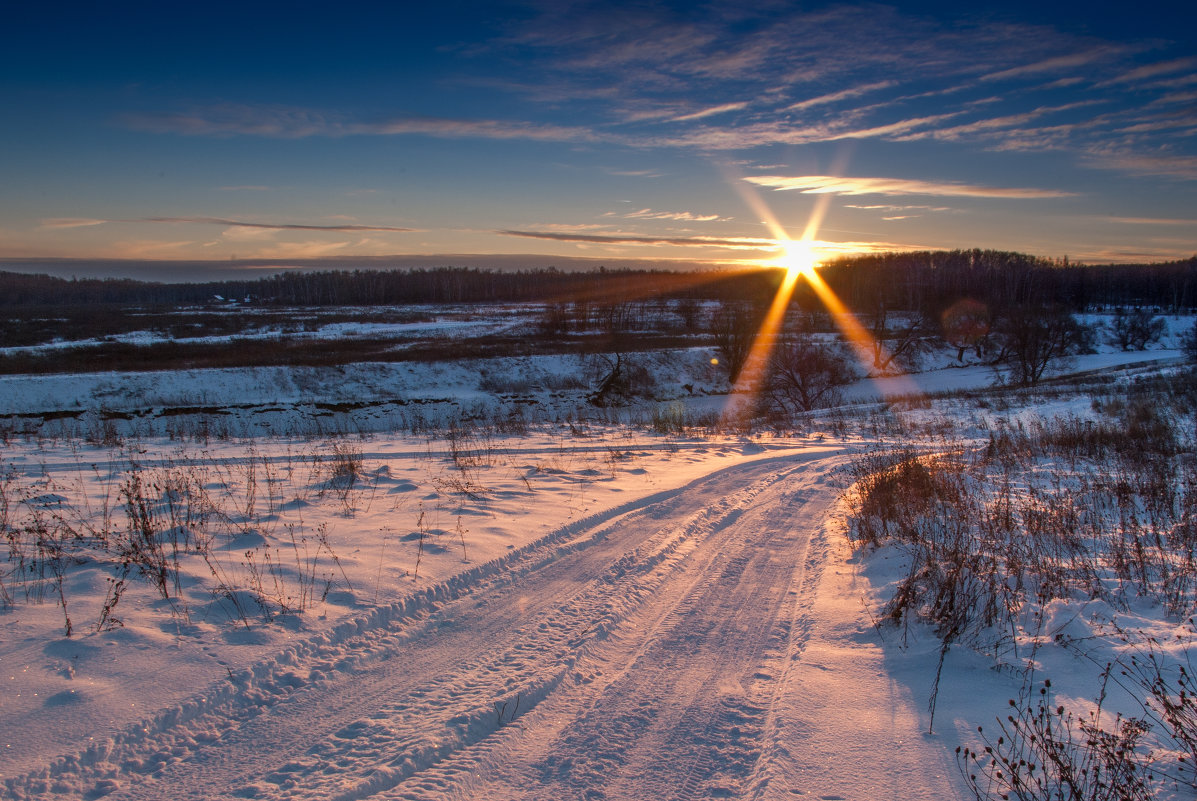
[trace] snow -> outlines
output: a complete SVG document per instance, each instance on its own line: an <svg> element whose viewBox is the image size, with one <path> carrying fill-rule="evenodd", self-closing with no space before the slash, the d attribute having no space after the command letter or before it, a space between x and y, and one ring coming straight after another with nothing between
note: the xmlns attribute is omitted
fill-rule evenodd
<svg viewBox="0 0 1197 801"><path fill-rule="evenodd" d="M239 436L375 431L411 428L423 421L435 426L465 416L515 412L530 420L556 420L573 413L609 366L601 357L565 354L432 363L407 362L385 363L366 362L333 367L272 367L0 376L0 424L7 415L18 430L42 428L43 419L55 421L52 429L81 437L97 425L96 417L129 420L120 427L136 435L170 435L185 415L218 413L220 430ZM667 400L702 398L726 390L726 381L711 364L711 348L693 348L633 357L653 371L658 399Z"/></svg>
<svg viewBox="0 0 1197 801"><path fill-rule="evenodd" d="M510 332L526 326L526 307L491 306L480 312L478 306L437 306L437 314L431 319L408 322L358 322L331 321L321 318L361 315L361 308L330 307L317 310L306 309L235 307L221 312L238 321L285 318L288 325L270 324L251 326L233 336L223 335L191 336L176 338L160 330L137 330L96 338L60 339L35 345L0 347L0 356L32 354L66 348L85 347L108 343L147 345L178 341L194 344L226 344L230 339L249 340L273 340L283 336L292 339L319 341L360 338L387 339L403 342L418 337L422 339L450 339L463 335L475 336ZM373 314L399 318L428 316L427 306L371 307ZM197 310L178 310L179 319L185 320L188 314L201 313ZM294 330L300 321L305 325L305 330ZM217 310L202 310L209 315Z"/></svg>
<svg viewBox="0 0 1197 801"><path fill-rule="evenodd" d="M8 684L0 714L0 784L10 798L654 798L964 799L968 794L951 753L1019 691L1018 678L961 647L947 653L933 725L928 703L939 646L926 632L901 633L875 626L867 607L904 568L900 555L884 551L864 557L847 547L839 498L850 458L875 445L871 434L829 434L817 421L808 435L665 435L626 425L533 423L524 433L506 434L481 424L423 435L396 432L392 416L334 438L315 430L277 433L326 404L383 399L438 402L456 411L514 403L478 388L484 374L565 419L580 399L550 385L592 368L576 357L529 357L484 363L351 365L335 370L266 368L0 378L0 415L151 409L142 419L165 420L163 409L220 405L238 416L273 421L274 435L174 440L160 427L127 423L107 445L74 430L10 438L0 453L0 477L9 525L70 525L73 532L127 531L139 498L148 505L160 543L186 528L208 538L208 551L178 557L178 586L167 600L133 572L123 598L103 617L119 562L97 546L80 547L62 582L71 635L52 578L26 585L4 574L13 603L1 612L0 675ZM667 354L653 366L669 402L716 410L727 402L704 349ZM992 370L933 363L914 377L866 379L847 393L852 400L993 384ZM1173 340L1164 349L1079 356L1074 370L1170 366L1180 359ZM1101 617L1097 606L1060 602L1047 609L1049 629L1087 637ZM1085 410L1081 400L1063 399L1001 417ZM1063 675L1072 663L1062 649L1044 649L1044 669ZM1140 628L1163 634L1168 624L1157 610L1140 609ZM969 410L989 426L998 412Z"/></svg>
<svg viewBox="0 0 1197 801"><path fill-rule="evenodd" d="M907 375L876 377L862 380L845 389L844 394L846 399L859 401L883 398L894 398L909 395L933 395L964 390L977 390L992 386L1000 377L992 368L974 365L961 367L955 366L941 367ZM1136 366L1174 366L1184 361L1183 355L1177 348L1133 352L1109 351L1072 357L1069 374L1105 371Z"/></svg>

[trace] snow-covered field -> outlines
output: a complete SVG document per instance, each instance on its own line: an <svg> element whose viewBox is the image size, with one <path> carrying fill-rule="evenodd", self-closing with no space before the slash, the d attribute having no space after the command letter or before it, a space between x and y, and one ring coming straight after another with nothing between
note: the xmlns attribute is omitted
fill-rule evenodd
<svg viewBox="0 0 1197 801"><path fill-rule="evenodd" d="M852 552L845 534L843 492L851 459L876 447L879 416L865 405L792 435L675 431L584 420L572 412L582 395L564 379L591 368L561 356L451 365L356 365L337 370L268 369L0 378L0 414L37 423L11 429L0 456L0 526L10 532L1 620L0 788L10 798L688 798L937 799L969 796L952 751L1003 712L1022 677L963 647L944 659L932 733L929 703L940 655L938 641L917 625L903 635L873 624L879 593L902 573L901 554ZM663 407L690 414L716 412L728 401L706 351L656 362ZM1002 419L1093 412L1087 397L993 410L950 400L911 412L902 437L948 420L967 436ZM271 425L232 429L208 438L152 426L183 407L217 406L240 421L259 414ZM1107 371L1135 362L1178 363L1176 320L1162 350L1082 356L1071 369ZM912 377L923 392L990 385L993 371L944 364ZM375 402L402 400L407 411L422 399L457 411L435 417L424 434L401 433ZM1043 670L1091 676L1060 692L1071 702L1093 697L1095 679L1065 649L1043 644ZM458 412L521 404L554 410L515 433ZM911 379L880 379L849 388L850 400L910 393ZM1053 606L1052 627L1089 626L1086 603ZM1136 608L1145 628L1164 633L1169 620L1159 609ZM103 431L90 426L98 410L126 412ZM316 413L345 415L328 425L304 425ZM930 432L916 446L943 447Z"/></svg>

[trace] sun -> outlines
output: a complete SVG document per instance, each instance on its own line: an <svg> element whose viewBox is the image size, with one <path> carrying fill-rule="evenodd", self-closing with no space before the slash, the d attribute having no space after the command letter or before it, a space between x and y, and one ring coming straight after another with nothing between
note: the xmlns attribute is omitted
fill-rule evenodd
<svg viewBox="0 0 1197 801"><path fill-rule="evenodd" d="M795 279L800 276L809 278L819 263L819 259L814 248L808 240L787 240L780 243L783 253L774 261L777 265L786 269L788 279Z"/></svg>

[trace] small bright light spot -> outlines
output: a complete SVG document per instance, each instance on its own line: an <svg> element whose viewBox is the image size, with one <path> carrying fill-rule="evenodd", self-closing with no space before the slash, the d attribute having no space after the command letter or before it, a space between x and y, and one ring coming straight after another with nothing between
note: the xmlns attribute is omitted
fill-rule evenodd
<svg viewBox="0 0 1197 801"><path fill-rule="evenodd" d="M810 275L819 262L816 252L809 241L803 240L791 240L781 243L783 251L776 261L778 265L787 269L787 278L795 278L799 275L806 276Z"/></svg>
<svg viewBox="0 0 1197 801"><path fill-rule="evenodd" d="M713 365L718 365L719 361L717 358L712 358L709 362Z"/></svg>

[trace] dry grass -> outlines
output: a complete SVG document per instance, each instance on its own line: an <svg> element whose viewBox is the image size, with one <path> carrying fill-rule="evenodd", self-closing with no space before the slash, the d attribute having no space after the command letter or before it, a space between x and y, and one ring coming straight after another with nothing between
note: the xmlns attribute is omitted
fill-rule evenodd
<svg viewBox="0 0 1197 801"><path fill-rule="evenodd" d="M1197 641L1191 616L1197 611L1197 461L1193 458L1191 386L1187 378L1150 399L1137 391L1118 399L1107 395L1099 406L1108 415L1090 419L1071 417L994 427L978 449L957 444L933 455L900 448L858 458L845 499L850 512L850 536L858 549L896 548L908 555L909 571L894 585L877 618L883 624L907 629L914 622L928 623L942 642L940 661L955 642L990 653L998 663L1024 667L1029 687L1033 659L1018 660L1020 622L1052 600L1100 599L1119 611L1146 600L1188 625L1190 641ZM1191 668L1163 660L1154 646L1124 634L1122 656L1098 669L1143 705L1137 714L1122 716L1102 712L1105 691L1083 715L1053 702L1045 686L1014 699L994 739L982 730L983 750L959 749L957 762L977 799L1017 798L1023 801L1187 798L1197 791L1197 709Z"/></svg>

